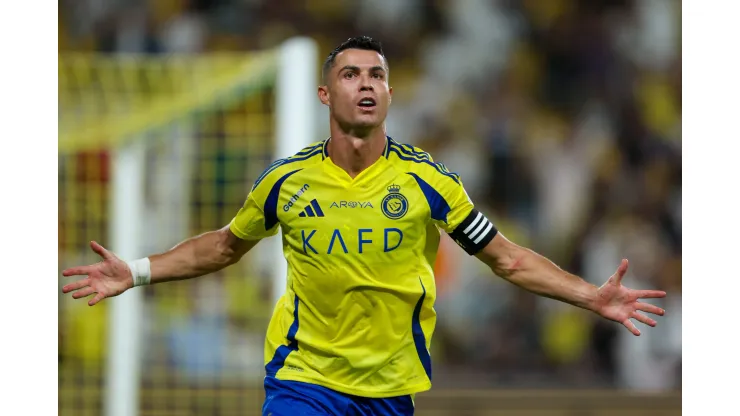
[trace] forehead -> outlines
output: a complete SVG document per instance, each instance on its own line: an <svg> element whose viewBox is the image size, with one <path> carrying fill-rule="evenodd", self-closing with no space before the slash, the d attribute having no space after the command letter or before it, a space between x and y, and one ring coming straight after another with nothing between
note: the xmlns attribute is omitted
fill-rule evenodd
<svg viewBox="0 0 740 416"><path fill-rule="evenodd" d="M370 50L352 49L347 49L338 54L335 59L335 67L339 70L347 65L356 66L362 69L366 69L377 66L381 66L387 69L387 67L384 59L380 54L375 51Z"/></svg>

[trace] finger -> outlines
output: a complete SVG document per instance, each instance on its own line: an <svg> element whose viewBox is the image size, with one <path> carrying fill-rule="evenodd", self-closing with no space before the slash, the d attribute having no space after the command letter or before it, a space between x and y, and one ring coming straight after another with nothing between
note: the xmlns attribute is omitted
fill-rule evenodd
<svg viewBox="0 0 740 416"><path fill-rule="evenodd" d="M88 303L89 306L93 306L102 300L106 297L105 295L101 293L97 293L97 295L91 299Z"/></svg>
<svg viewBox="0 0 740 416"><path fill-rule="evenodd" d="M629 263L627 259L622 259L621 263L616 272L614 282L617 284L621 284L622 279L626 273L628 268Z"/></svg>
<svg viewBox="0 0 740 416"><path fill-rule="evenodd" d="M79 267L74 267L67 269L62 272L62 275L66 277L74 276L87 275L93 270L93 266L77 266Z"/></svg>
<svg viewBox="0 0 740 416"><path fill-rule="evenodd" d="M621 323L631 332L636 336L640 336L640 332L632 322L628 319L627 319Z"/></svg>
<svg viewBox="0 0 740 416"><path fill-rule="evenodd" d="M73 293L72 297L75 299L78 299L86 297L94 293L95 293L95 289L91 287L87 287Z"/></svg>
<svg viewBox="0 0 740 416"><path fill-rule="evenodd" d="M638 298L662 298L666 296L666 292L664 291L652 290L637 290L636 294Z"/></svg>
<svg viewBox="0 0 740 416"><path fill-rule="evenodd" d="M91 245L92 250L106 260L110 259L114 257L110 252L101 245L94 241L91 241L90 245Z"/></svg>
<svg viewBox="0 0 740 416"><path fill-rule="evenodd" d="M86 278L87 279L82 279L64 286L62 289L63 293L68 293L74 290L77 290L85 287L89 285L90 281L90 280Z"/></svg>
<svg viewBox="0 0 740 416"><path fill-rule="evenodd" d="M652 327L656 327L657 323L656 321L638 312L633 312L632 315L633 318L643 323Z"/></svg>
<svg viewBox="0 0 740 416"><path fill-rule="evenodd" d="M638 302L635 307L639 310L657 315L663 316L665 312L662 308L650 304Z"/></svg>

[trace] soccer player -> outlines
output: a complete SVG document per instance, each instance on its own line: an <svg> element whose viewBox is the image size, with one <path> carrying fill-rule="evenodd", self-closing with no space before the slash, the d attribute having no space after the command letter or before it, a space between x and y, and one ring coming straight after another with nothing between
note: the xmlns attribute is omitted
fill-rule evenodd
<svg viewBox="0 0 740 416"><path fill-rule="evenodd" d="M388 83L389 67L379 43L365 36L344 41L326 59L317 98L330 109L330 137L270 165L256 180L243 205L228 226L188 239L166 252L126 263L94 241L90 246L103 260L96 264L66 269L63 276L87 276L62 288L75 299L92 296L89 306L137 286L205 276L235 263L258 242L283 230L283 248L288 265L287 288L274 310L265 341L264 415L413 415L413 395L431 388L432 368L429 347L436 320L433 266L442 231L448 233L467 254L476 256L497 275L529 291L583 308L622 324L635 335L640 335L631 318L654 327L656 322L639 311L662 315L664 311L639 299L664 297L666 292L628 289L620 284L628 266L626 259L600 288L564 271L543 257L506 239L489 219L476 209L465 191L460 177L418 148L388 138L384 123L393 93Z"/></svg>

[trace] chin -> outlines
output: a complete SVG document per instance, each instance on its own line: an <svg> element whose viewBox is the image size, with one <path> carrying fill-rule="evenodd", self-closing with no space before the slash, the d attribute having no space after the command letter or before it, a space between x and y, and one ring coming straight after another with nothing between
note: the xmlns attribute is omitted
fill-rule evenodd
<svg viewBox="0 0 740 416"><path fill-rule="evenodd" d="M381 124L376 121L374 121L370 122L362 120L363 121L357 121L351 124L352 128L357 129L371 129L376 127L380 125Z"/></svg>
<svg viewBox="0 0 740 416"><path fill-rule="evenodd" d="M355 128L362 128L367 129L374 128L379 126L383 124L383 119L374 115L369 115L367 116L363 116L359 117L352 121L351 125Z"/></svg>
<svg viewBox="0 0 740 416"><path fill-rule="evenodd" d="M339 123L343 130L350 132L351 131L361 136L382 125L384 120L374 115L370 116L365 116L355 117L345 122L341 122Z"/></svg>

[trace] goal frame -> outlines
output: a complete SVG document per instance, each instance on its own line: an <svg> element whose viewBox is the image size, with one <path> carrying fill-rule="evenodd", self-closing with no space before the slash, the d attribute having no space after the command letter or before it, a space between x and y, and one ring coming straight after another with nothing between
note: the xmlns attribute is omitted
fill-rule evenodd
<svg viewBox="0 0 740 416"><path fill-rule="evenodd" d="M284 158L315 141L315 98L318 67L318 48L314 40L306 37L290 38L279 47L277 72L275 82L275 153L276 158ZM135 416L139 414L143 336L143 295L141 289L136 288L110 300L108 320L108 353L104 402L104 415L109 416ZM145 256L143 244L144 187L145 143L141 139L124 141L113 151L110 228L112 249L122 258L128 260ZM282 234L267 241L274 302L285 292L287 265L282 250Z"/></svg>

